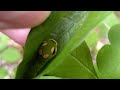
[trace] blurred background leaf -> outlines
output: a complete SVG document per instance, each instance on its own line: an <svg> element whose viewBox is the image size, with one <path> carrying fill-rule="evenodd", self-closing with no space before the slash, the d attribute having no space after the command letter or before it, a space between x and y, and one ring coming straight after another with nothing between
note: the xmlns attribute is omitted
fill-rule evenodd
<svg viewBox="0 0 120 90"><path fill-rule="evenodd" d="M7 36L6 36L1 33L0 34L0 53L5 47L6 49L7 45L8 40L9 40Z"/></svg>
<svg viewBox="0 0 120 90"><path fill-rule="evenodd" d="M19 63L22 59L23 50L22 46L21 46L12 40L7 36L1 33L0 34L0 78L9 78L7 79L12 78L14 78L15 74L15 70L17 67ZM6 76L7 75L7 77L3 77Z"/></svg>
<svg viewBox="0 0 120 90"><path fill-rule="evenodd" d="M109 78L115 79L119 79L120 77L120 47L119 49L120 43L120 39L119 41L120 37L120 24L117 24L115 25L111 28L110 29L108 35L110 43L109 45L104 45L99 51L97 55L97 60L96 58L97 62L97 65L98 69L100 72L103 78L107 78L111 79Z"/></svg>
<svg viewBox="0 0 120 90"><path fill-rule="evenodd" d="M4 78L6 78L4 77L8 75L8 71L6 69L2 68L0 68L0 79Z"/></svg>
<svg viewBox="0 0 120 90"><path fill-rule="evenodd" d="M109 41L107 35L110 28L114 25L120 23L120 21L118 17L117 18L116 13L112 13L112 14L108 16L104 21L103 19L103 22L98 25L93 32L86 40L87 43L90 48L92 56L94 61L97 62L95 61L96 59L96 55L102 46L109 43Z"/></svg>
<svg viewBox="0 0 120 90"><path fill-rule="evenodd" d="M4 51L4 52L0 54L0 58L1 58L7 62L10 63L18 61L19 57L20 59L20 54L17 49L10 47L8 48Z"/></svg>

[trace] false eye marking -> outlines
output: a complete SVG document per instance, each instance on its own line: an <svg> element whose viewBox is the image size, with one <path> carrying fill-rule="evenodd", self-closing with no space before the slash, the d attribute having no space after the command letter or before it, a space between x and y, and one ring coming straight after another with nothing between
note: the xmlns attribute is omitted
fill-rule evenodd
<svg viewBox="0 0 120 90"><path fill-rule="evenodd" d="M47 54L43 55L43 59L44 57L45 59L49 57L49 56L50 55Z"/></svg>
<svg viewBox="0 0 120 90"><path fill-rule="evenodd" d="M54 56L55 52L56 52L54 47L51 48L51 52Z"/></svg>
<svg viewBox="0 0 120 90"><path fill-rule="evenodd" d="M49 43L45 42L41 45L44 46L45 46Z"/></svg>

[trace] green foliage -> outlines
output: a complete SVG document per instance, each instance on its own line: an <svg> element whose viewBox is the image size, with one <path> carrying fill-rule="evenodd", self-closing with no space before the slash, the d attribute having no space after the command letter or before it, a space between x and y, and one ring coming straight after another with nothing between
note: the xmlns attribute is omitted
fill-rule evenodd
<svg viewBox="0 0 120 90"><path fill-rule="evenodd" d="M4 52L0 54L0 58L1 58L7 62L10 63L18 61L19 57L20 59L20 54L19 53L16 49L11 47L12 48L8 47L10 48L7 48Z"/></svg>
<svg viewBox="0 0 120 90"><path fill-rule="evenodd" d="M38 52L38 49L41 43L46 39L47 39L51 38L56 40L58 44L58 49L57 54L61 52L59 51L62 51L64 45L67 44L70 38L69 39L69 35L68 30L71 34L71 35L75 33L76 29L77 26L78 28L78 24L76 23L79 23L79 27L81 27L82 23L85 21L85 17L86 18L88 13L84 11L85 12L72 11L74 12L70 11L62 11L58 12L52 12L51 16L48 18L46 22L39 26L38 25L38 30L32 30L29 36L25 46L25 49L23 61L18 68L19 69L21 70L18 70L18 73L22 73L23 74L18 74L17 78L18 77L22 77L20 78L24 77L24 75L28 75L23 73L29 73L30 71L29 72L31 65L32 65L36 66L36 64L41 67L42 69L41 63L39 59L40 59L39 56L33 55L37 53L35 52ZM45 67L46 62L42 62L42 66L43 64ZM31 39L34 42L32 46L31 44ZM32 68L35 69L35 70L31 70L34 71L38 71L40 70L36 70L37 68ZM30 63L28 64L30 65L25 65L29 63L28 62L32 62ZM33 53L33 54L31 57L30 54L31 54ZM41 38L37 38L40 36L41 36ZM28 57L29 54L30 57ZM29 52L28 50L29 47ZM37 63L35 64L32 63ZM51 29L51 33L50 31ZM43 34L42 32L43 30ZM45 36L46 34L46 38ZM36 37L36 41L35 39ZM26 55L27 53L28 55ZM27 77L29 76L25 76ZM34 49L31 49L32 48ZM34 59L34 62L33 61ZM40 63L40 65L39 64ZM39 69L39 67L38 68Z"/></svg>
<svg viewBox="0 0 120 90"><path fill-rule="evenodd" d="M53 76L42 76L38 79L64 79L59 77Z"/></svg>
<svg viewBox="0 0 120 90"><path fill-rule="evenodd" d="M113 25L118 24L120 23L120 22L114 13L111 14L96 27L98 28L95 28L95 29L91 35L90 34L89 38L86 39L86 41L88 45L89 46L94 48L97 44L97 43L99 40L100 39L104 37L107 37L107 34L109 30Z"/></svg>
<svg viewBox="0 0 120 90"><path fill-rule="evenodd" d="M92 57L91 57L89 49L86 43L84 41L80 46L75 49L72 53L69 53L69 54L62 63L58 66L52 71L49 73L47 74L50 75L54 75L58 77L67 78L85 78L83 79L88 78L94 79L92 78L97 78L96 72L95 72L92 60Z"/></svg>
<svg viewBox="0 0 120 90"><path fill-rule="evenodd" d="M65 47L64 50L61 51L60 55L57 56L52 62L53 63L50 63L41 75L44 74L46 74L50 72L56 68L60 63L64 63L63 62L69 53L80 45L91 32L102 20L110 14L112 13L110 12L89 12L89 14L81 28L77 28L77 31L75 35L73 36L72 37L72 38L69 42Z"/></svg>
<svg viewBox="0 0 120 90"><path fill-rule="evenodd" d="M7 74L8 76L8 73L6 69L2 68L0 68L0 79L4 78Z"/></svg>
<svg viewBox="0 0 120 90"><path fill-rule="evenodd" d="M110 30L108 35L110 43L112 44L110 45L106 45L103 47L102 48L99 52L97 56L97 63L98 69L100 72L102 76L102 78L120 78L120 50L119 45L120 47L120 40L119 42L120 36L120 24L116 24L118 25L113 26Z"/></svg>
<svg viewBox="0 0 120 90"><path fill-rule="evenodd" d="M52 11L52 12L49 18L43 23L33 28L32 29L28 37L25 45L24 48L23 60L22 61L17 68L15 67L18 62L19 64L18 60L21 59L20 53L17 49L13 47L9 47L9 38L6 36L0 33L0 79L9 77L13 79L15 78L18 79L120 79L120 47L119 49L120 43L120 21L113 12L109 11ZM50 57L46 58L42 57L46 52ZM47 45L43 47L42 45L44 41L47 41ZM99 43L104 47L98 49ZM52 49L53 48L55 49L55 53L50 53L53 52ZM50 39L54 40L54 42L49 41ZM42 50L42 54L40 54L40 50ZM12 70L8 73L9 71L7 70ZM105 43L110 43L111 44L107 44ZM96 62L92 62L96 60Z"/></svg>
<svg viewBox="0 0 120 90"><path fill-rule="evenodd" d="M81 11L53 11L49 18L42 24L36 27L31 30L24 48L24 54L22 63L19 66L17 70L16 78L22 79L27 78L34 78L36 75L36 71L38 76L38 77L48 74L59 67L60 65L65 67L71 67L68 65L72 65L78 67L75 71L76 75L75 73L73 76L66 74L62 74L59 76L63 77L68 78L66 77L73 78L96 78L97 76L95 70L94 70L92 61L90 53L88 53L89 51L87 44L86 46L82 48L86 50L85 55L89 54L88 55L89 57L88 58L81 53L81 56L77 55L77 56L72 53L75 49L79 47L83 42L90 34L97 25L101 22L108 16L113 12L99 12L95 11L91 12ZM40 45L44 40L48 40L50 38L55 39L58 44L58 50L56 56L49 60L48 61L50 62L43 61L45 62L39 61L42 59L41 58L38 54L38 49ZM76 57L77 59L77 60L75 59ZM60 70L61 69L57 70L60 71ZM78 72L76 71L79 70ZM83 73L84 75L81 74ZM81 52L81 48L80 51Z"/></svg>
<svg viewBox="0 0 120 90"><path fill-rule="evenodd" d="M8 39L9 38L4 35L0 33L1 34L0 37L0 52L5 48L6 48L8 40Z"/></svg>

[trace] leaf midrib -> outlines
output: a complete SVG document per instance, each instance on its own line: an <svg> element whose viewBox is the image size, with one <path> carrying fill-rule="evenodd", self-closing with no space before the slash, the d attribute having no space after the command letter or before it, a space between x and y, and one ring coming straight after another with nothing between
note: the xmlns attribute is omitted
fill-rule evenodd
<svg viewBox="0 0 120 90"><path fill-rule="evenodd" d="M71 54L70 54L74 59L75 61L83 65L84 68L85 66L85 69L89 72L94 76L96 77L94 78L97 78L91 70L87 68L83 63L74 56Z"/></svg>
<svg viewBox="0 0 120 90"><path fill-rule="evenodd" d="M56 40L58 40L64 33L68 32L71 27L76 23L82 19L88 12L89 11L86 12L76 21L75 22L74 21L70 19L65 17L66 16L62 17L68 19L74 22L68 29L67 29L59 35L57 33L58 36ZM54 32L53 33L54 35Z"/></svg>

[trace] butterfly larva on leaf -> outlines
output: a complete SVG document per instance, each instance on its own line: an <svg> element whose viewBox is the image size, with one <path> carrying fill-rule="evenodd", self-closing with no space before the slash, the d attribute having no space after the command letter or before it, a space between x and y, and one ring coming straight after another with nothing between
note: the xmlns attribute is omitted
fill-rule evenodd
<svg viewBox="0 0 120 90"><path fill-rule="evenodd" d="M44 59L48 59L51 58L56 54L57 50L57 43L54 39L50 39L48 40L43 42L40 47L39 50L39 55L41 55Z"/></svg>

